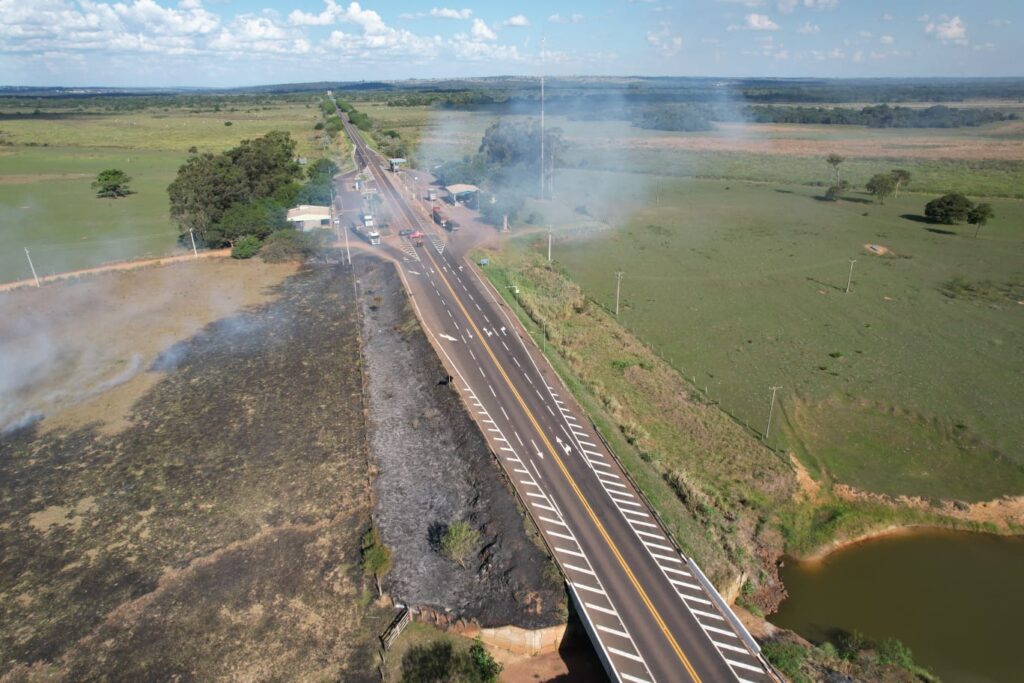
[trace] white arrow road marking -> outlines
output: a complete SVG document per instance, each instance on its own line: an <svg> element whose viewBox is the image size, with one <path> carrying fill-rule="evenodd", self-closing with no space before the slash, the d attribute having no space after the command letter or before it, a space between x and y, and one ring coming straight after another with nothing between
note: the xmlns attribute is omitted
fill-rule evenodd
<svg viewBox="0 0 1024 683"><path fill-rule="evenodd" d="M535 442L531 439L530 440L532 445L538 457L543 460L544 458L543 452L538 448Z"/></svg>
<svg viewBox="0 0 1024 683"><path fill-rule="evenodd" d="M571 453L571 446L567 443L562 441L561 438L556 436L556 441L563 449L567 455Z"/></svg>
<svg viewBox="0 0 1024 683"><path fill-rule="evenodd" d="M420 275L422 274L416 271L408 270L409 273L415 275Z"/></svg>
<svg viewBox="0 0 1024 683"><path fill-rule="evenodd" d="M502 326L500 329L501 334L507 336L506 327Z"/></svg>
<svg viewBox="0 0 1024 683"><path fill-rule="evenodd" d="M446 334L439 334L438 336L449 341L455 342L459 340L453 337Z"/></svg>

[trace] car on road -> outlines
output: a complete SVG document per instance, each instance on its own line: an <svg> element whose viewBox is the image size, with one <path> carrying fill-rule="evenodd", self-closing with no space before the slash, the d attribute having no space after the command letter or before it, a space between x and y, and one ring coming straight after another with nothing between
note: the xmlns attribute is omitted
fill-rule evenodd
<svg viewBox="0 0 1024 683"><path fill-rule="evenodd" d="M414 231L411 229L403 229L398 232L399 236L403 237L407 237L412 235Z"/></svg>
<svg viewBox="0 0 1024 683"><path fill-rule="evenodd" d="M408 236L412 239L421 239L426 236L425 235L422 231L416 231L412 233Z"/></svg>

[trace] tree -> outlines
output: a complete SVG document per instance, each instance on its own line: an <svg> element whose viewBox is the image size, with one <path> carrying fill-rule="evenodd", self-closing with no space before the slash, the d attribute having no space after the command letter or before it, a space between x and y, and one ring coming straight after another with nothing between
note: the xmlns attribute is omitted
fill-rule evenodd
<svg viewBox="0 0 1024 683"><path fill-rule="evenodd" d="M879 200L880 204L884 205L885 198L893 194L896 186L896 180L892 173L881 173L873 176L866 185L866 189Z"/></svg>
<svg viewBox="0 0 1024 683"><path fill-rule="evenodd" d="M205 235L205 241L210 247L227 246L234 246L236 242L244 236L251 235L261 241L275 231L287 227L284 210L271 199L264 199L255 201L234 204L223 213L216 223L210 226Z"/></svg>
<svg viewBox="0 0 1024 683"><path fill-rule="evenodd" d="M442 554L462 567L466 567L466 561L480 540L480 532L465 521L456 521L449 526L442 537L440 547Z"/></svg>
<svg viewBox="0 0 1024 683"><path fill-rule="evenodd" d="M382 596L381 578L391 570L393 562L391 551L384 543L377 527L371 527L362 537L361 555L364 574L373 576L377 590L378 596Z"/></svg>
<svg viewBox="0 0 1024 683"><path fill-rule="evenodd" d="M898 200L899 192L902 186L909 184L911 178L911 174L909 171L902 169L893 169L891 174L895 182L895 196Z"/></svg>
<svg viewBox="0 0 1024 683"><path fill-rule="evenodd" d="M231 253L232 258L239 259L248 259L253 257L259 252L261 245L261 241L256 237L252 235L247 235L240 238L233 247Z"/></svg>
<svg viewBox="0 0 1024 683"><path fill-rule="evenodd" d="M316 231L307 233L289 228L285 228L274 232L265 239L261 253L261 258L267 262L280 262L296 260L302 260L316 256L320 251L323 241L327 236L326 231Z"/></svg>
<svg viewBox="0 0 1024 683"><path fill-rule="evenodd" d="M968 213L967 219L968 223L975 226L976 230L973 238L977 238L981 228L990 220L994 217L994 209L987 203L979 203L971 209Z"/></svg>
<svg viewBox="0 0 1024 683"><path fill-rule="evenodd" d="M445 638L410 648L402 658L401 679L402 683L495 683L503 668L501 664L495 661L478 640L468 650L456 649L450 639Z"/></svg>
<svg viewBox="0 0 1024 683"><path fill-rule="evenodd" d="M972 202L961 193L953 192L928 202L925 208L925 216L933 222L950 225L959 223L967 219L969 213L974 206Z"/></svg>
<svg viewBox="0 0 1024 683"><path fill-rule="evenodd" d="M845 157L842 156L835 153L831 153L826 158L826 162L833 167L835 180L834 184L838 185L841 181L839 166L845 161Z"/></svg>
<svg viewBox="0 0 1024 683"><path fill-rule="evenodd" d="M126 196L133 193L128 186L132 179L123 171L119 169L107 169L100 172L97 176L96 180L91 184L92 188L97 190L97 198L117 198Z"/></svg>
<svg viewBox="0 0 1024 683"><path fill-rule="evenodd" d="M848 189L848 185L847 181L839 181L839 182L829 187L824 196L826 201L830 201L834 202L839 200L843 192L844 192Z"/></svg>

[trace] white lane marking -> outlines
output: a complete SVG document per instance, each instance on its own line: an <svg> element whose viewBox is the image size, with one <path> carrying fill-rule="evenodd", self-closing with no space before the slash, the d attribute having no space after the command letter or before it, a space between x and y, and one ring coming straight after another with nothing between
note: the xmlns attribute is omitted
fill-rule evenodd
<svg viewBox="0 0 1024 683"><path fill-rule="evenodd" d="M478 365L477 367L482 377L486 378L486 376L484 372L480 366Z"/></svg>
<svg viewBox="0 0 1024 683"><path fill-rule="evenodd" d="M712 605L711 601L705 599L687 595L680 593L680 595L683 599L687 601L691 601L699 603L699 604Z"/></svg>
<svg viewBox="0 0 1024 683"><path fill-rule="evenodd" d="M604 468L611 469L611 465L601 460L594 459L592 458L588 458L588 462L595 466Z"/></svg>
<svg viewBox="0 0 1024 683"><path fill-rule="evenodd" d="M526 378L528 382L532 385L533 383L529 376L524 372L523 373L524 377ZM544 400L542 395L541 397L538 391L538 396L540 397L542 401Z"/></svg>
<svg viewBox="0 0 1024 683"><path fill-rule="evenodd" d="M488 430L489 432L501 434L501 430L496 428L488 428Z"/></svg>
<svg viewBox="0 0 1024 683"><path fill-rule="evenodd" d="M717 614L691 608L690 611L694 614L711 618L721 621L724 621L723 617Z"/></svg>
<svg viewBox="0 0 1024 683"><path fill-rule="evenodd" d="M515 453L514 449L506 447L501 447L500 450L504 452L510 452ZM511 458L509 458L509 460L514 460ZM514 459L518 461L518 458Z"/></svg>
<svg viewBox="0 0 1024 683"><path fill-rule="evenodd" d="M645 531L635 530L635 532L639 535L657 539L660 540L664 540L663 535Z"/></svg>
<svg viewBox="0 0 1024 683"><path fill-rule="evenodd" d="M646 679L640 678L623 672L619 672L618 675L623 679L632 683L652 683Z"/></svg>
<svg viewBox="0 0 1024 683"><path fill-rule="evenodd" d="M692 576L689 572L674 568L666 568L668 567L662 569L667 572L678 574L685 576Z"/></svg>
<svg viewBox="0 0 1024 683"><path fill-rule="evenodd" d="M643 542L649 548L656 548L667 551L671 552L675 552L675 548L651 542Z"/></svg>
<svg viewBox="0 0 1024 683"><path fill-rule="evenodd" d="M700 624L703 629L708 632L712 632L738 639L738 636L733 632L715 627Z"/></svg>
<svg viewBox="0 0 1024 683"><path fill-rule="evenodd" d="M541 498L546 500L546 496L543 494L531 492L527 492L526 496Z"/></svg>
<svg viewBox="0 0 1024 683"><path fill-rule="evenodd" d="M669 579L670 583L677 586L681 586L692 590L703 591L703 589L698 585L673 579Z"/></svg>
<svg viewBox="0 0 1024 683"><path fill-rule="evenodd" d="M564 566L568 569L588 574L589 575L596 575L592 570L580 567L575 566L568 563L564 563Z"/></svg>
<svg viewBox="0 0 1024 683"><path fill-rule="evenodd" d="M516 468L513 470L517 473L525 474L529 475L530 474L529 470L528 470L524 468Z"/></svg>
<svg viewBox="0 0 1024 683"><path fill-rule="evenodd" d="M606 486L611 486L619 488L621 488L628 491L628 489L624 484L617 482L604 482Z"/></svg>
<svg viewBox="0 0 1024 683"><path fill-rule="evenodd" d="M653 528L658 528L656 524L639 520L633 520L628 520L631 525L639 525L648 527Z"/></svg>
<svg viewBox="0 0 1024 683"><path fill-rule="evenodd" d="M545 403L545 406L550 414L553 416L551 417L555 417L555 415L551 408L547 405Z"/></svg>
<svg viewBox="0 0 1024 683"><path fill-rule="evenodd" d="M538 479L543 479L543 478L538 469L535 463L531 460L530 463L532 467L533 467Z"/></svg>
<svg viewBox="0 0 1024 683"><path fill-rule="evenodd" d="M517 366L521 367L517 358L513 357L513 361Z"/></svg>
<svg viewBox="0 0 1024 683"><path fill-rule="evenodd" d="M479 305L474 302L474 304L476 307L478 311L482 311L482 310Z"/></svg>
<svg viewBox="0 0 1024 683"><path fill-rule="evenodd" d="M627 514L632 515L643 518L649 518L649 515L643 512L636 510L626 509L620 508L620 510L623 514ZM621 501L613 498L616 502L624 504L628 504L628 501Z"/></svg>
<svg viewBox="0 0 1024 683"><path fill-rule="evenodd" d="M474 353L473 353L472 349L469 349L470 354L474 361L478 361L477 360Z"/></svg>
<svg viewBox="0 0 1024 683"><path fill-rule="evenodd" d="M517 431L514 430L513 432L517 440L523 448L525 445L522 440Z"/></svg>
<svg viewBox="0 0 1024 683"><path fill-rule="evenodd" d="M555 547L556 552L558 552L575 556L580 557L585 559L585 555L581 552L571 550L559 547Z"/></svg>
<svg viewBox="0 0 1024 683"><path fill-rule="evenodd" d="M507 352L510 352L510 350L503 340L501 343Z"/></svg>
<svg viewBox="0 0 1024 683"><path fill-rule="evenodd" d="M543 460L544 458L543 452L539 449L533 439L530 439L531 444L539 458Z"/></svg>
<svg viewBox="0 0 1024 683"><path fill-rule="evenodd" d="M617 495L631 495L629 494L624 494L617 492L609 492L609 496L617 503L633 507L642 508L644 507L641 504L634 501L615 497L616 496L611 494L614 493ZM646 516L646 513L642 513Z"/></svg>
<svg viewBox="0 0 1024 683"><path fill-rule="evenodd" d="M616 648L608 647L608 652L639 662L643 663L643 659L640 656L617 649Z"/></svg>
<svg viewBox="0 0 1024 683"><path fill-rule="evenodd" d="M597 629L620 637L625 638L632 640L629 635L629 634L623 631L609 627L597 624L595 624Z"/></svg>
<svg viewBox="0 0 1024 683"><path fill-rule="evenodd" d="M564 527L568 527L564 522L560 520L539 515L537 518L545 522L558 525Z"/></svg>
<svg viewBox="0 0 1024 683"><path fill-rule="evenodd" d="M760 673L763 673L763 670L759 667L755 667L748 664L743 663L730 660L726 658L725 660L730 666L737 667Z"/></svg>
<svg viewBox="0 0 1024 683"><path fill-rule="evenodd" d="M584 602L584 606L589 609L591 609L618 617L617 611L608 608L590 603Z"/></svg>
<svg viewBox="0 0 1024 683"><path fill-rule="evenodd" d="M507 421L511 421L508 415L503 406L499 405L499 407L501 410Z"/></svg>
<svg viewBox="0 0 1024 683"><path fill-rule="evenodd" d="M458 341L456 338L446 334L442 334L437 335L441 338L452 342Z"/></svg>
<svg viewBox="0 0 1024 683"><path fill-rule="evenodd" d="M605 591L599 588L592 587L578 582L573 582L574 586L578 589L580 589L601 595L606 595Z"/></svg>
<svg viewBox="0 0 1024 683"><path fill-rule="evenodd" d="M598 447L597 446L596 444L586 441L580 440L579 443L584 446L588 446L594 448ZM576 435L579 436L579 434Z"/></svg>
<svg viewBox="0 0 1024 683"><path fill-rule="evenodd" d="M739 647L732 645L722 643L712 640L712 642L716 647L723 648L745 654L750 654L749 651L744 648Z"/></svg>
<svg viewBox="0 0 1024 683"><path fill-rule="evenodd" d="M546 510L552 512L557 513L557 510L553 507L541 504L536 502L532 502L532 505L535 507Z"/></svg>
<svg viewBox="0 0 1024 683"><path fill-rule="evenodd" d="M553 536L567 540L570 540L574 542L577 540L571 535L563 534L558 532L550 531L548 533Z"/></svg>
<svg viewBox="0 0 1024 683"><path fill-rule="evenodd" d="M651 556L655 558L676 563L682 563L682 560L680 558L672 556L668 556L652 552L650 552Z"/></svg>
<svg viewBox="0 0 1024 683"><path fill-rule="evenodd" d="M488 387L494 397L495 399L496 397L496 393L492 386L488 383Z"/></svg>

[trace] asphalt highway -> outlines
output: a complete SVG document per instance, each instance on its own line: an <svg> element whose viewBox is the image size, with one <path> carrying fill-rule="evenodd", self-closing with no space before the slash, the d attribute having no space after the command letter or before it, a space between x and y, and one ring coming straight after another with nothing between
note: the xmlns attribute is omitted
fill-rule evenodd
<svg viewBox="0 0 1024 683"><path fill-rule="evenodd" d="M385 238L382 248L394 257L423 326L453 378L456 387L562 569L580 614L611 678L622 681L774 681L754 643L696 565L677 548L586 417L496 291L465 256L468 235L453 240L436 228L422 207L408 200L410 194L339 110L354 146L357 163L371 174L382 199L392 211L394 231L406 227L423 231L428 236L419 247L396 235Z"/></svg>

